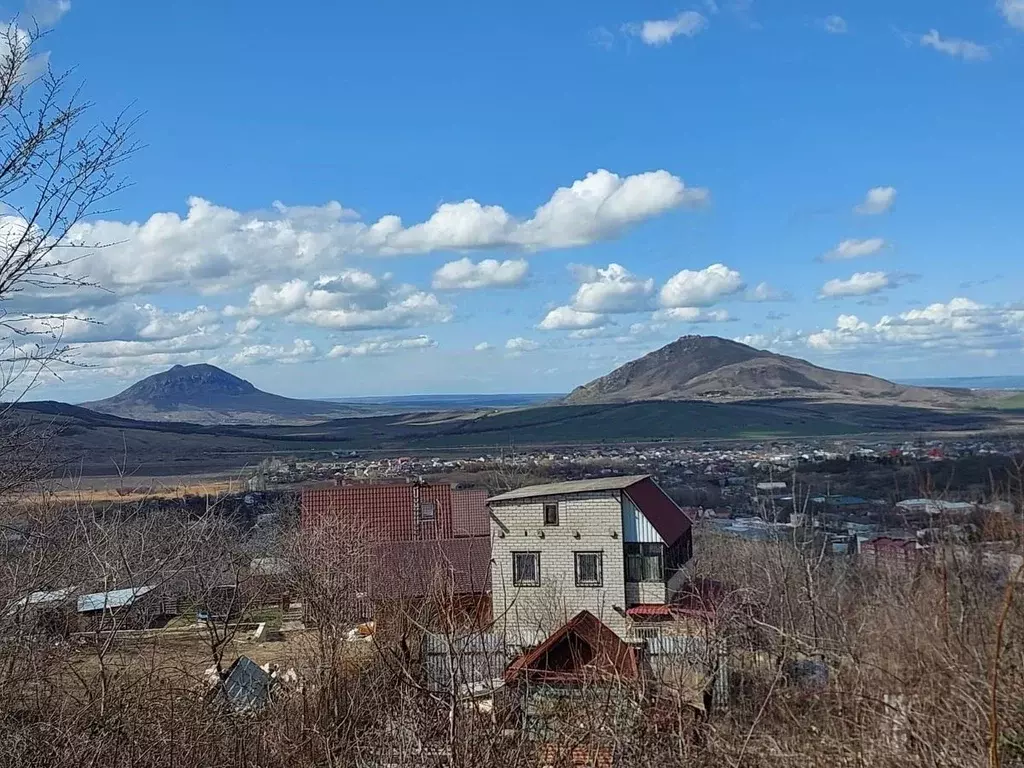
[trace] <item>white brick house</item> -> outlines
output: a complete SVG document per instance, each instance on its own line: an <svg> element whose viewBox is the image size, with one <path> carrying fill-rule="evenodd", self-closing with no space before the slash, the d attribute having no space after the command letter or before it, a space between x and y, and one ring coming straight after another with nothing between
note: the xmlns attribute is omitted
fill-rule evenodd
<svg viewBox="0 0 1024 768"><path fill-rule="evenodd" d="M588 610L618 634L626 637L628 624L626 611L633 606L666 604L674 587L684 580L682 568L692 554L691 520L646 474L579 481L560 482L517 489L491 498L492 568L492 601L496 630L525 645L537 643L582 610Z"/></svg>

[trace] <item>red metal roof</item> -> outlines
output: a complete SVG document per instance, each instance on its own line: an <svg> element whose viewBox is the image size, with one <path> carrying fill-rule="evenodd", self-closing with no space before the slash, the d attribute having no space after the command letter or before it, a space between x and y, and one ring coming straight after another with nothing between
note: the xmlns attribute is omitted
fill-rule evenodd
<svg viewBox="0 0 1024 768"><path fill-rule="evenodd" d="M640 618L677 617L714 618L728 593L726 585L714 579L700 577L689 580L677 589L671 603L664 604L641 604L630 607L627 611L628 616Z"/></svg>
<svg viewBox="0 0 1024 768"><path fill-rule="evenodd" d="M635 680L640 675L635 651L590 612L583 610L539 645L516 659L506 668L505 679L508 683L524 680L539 682L581 683L593 679Z"/></svg>
<svg viewBox="0 0 1024 768"><path fill-rule="evenodd" d="M625 488L625 492L636 505L662 538L667 546L672 546L690 530L693 522L672 499L649 477Z"/></svg>
<svg viewBox="0 0 1024 768"><path fill-rule="evenodd" d="M402 599L446 595L487 594L490 590L491 541L489 536L442 540L376 543L371 550L372 556L367 575L368 593L372 599Z"/></svg>
<svg viewBox="0 0 1024 768"><path fill-rule="evenodd" d="M403 541L452 538L456 536L476 536L490 534L485 491L454 489L449 485L393 484L372 485L359 485L304 490L302 497L302 526L305 530L332 529L341 535L366 541ZM433 520L423 519L420 511L423 504L433 504Z"/></svg>
<svg viewBox="0 0 1024 768"><path fill-rule="evenodd" d="M489 514L487 504L488 494L486 490L480 489L457 489L452 492L452 529L455 537L470 536L490 536Z"/></svg>
<svg viewBox="0 0 1024 768"><path fill-rule="evenodd" d="M486 594L490 588L490 541L486 491L453 489L450 485L382 484L310 489L302 493L301 525L305 533L314 535L312 542L318 557L329 565L335 579L371 600L416 598L439 594ZM433 504L433 519L423 519L423 504Z"/></svg>
<svg viewBox="0 0 1024 768"><path fill-rule="evenodd" d="M666 604L640 604L629 608L626 612L628 616L635 617L671 617L674 615L672 607Z"/></svg>
<svg viewBox="0 0 1024 768"><path fill-rule="evenodd" d="M863 550L888 553L913 554L917 552L918 548L916 540L910 539L900 539L884 537L876 537L860 544L860 549Z"/></svg>

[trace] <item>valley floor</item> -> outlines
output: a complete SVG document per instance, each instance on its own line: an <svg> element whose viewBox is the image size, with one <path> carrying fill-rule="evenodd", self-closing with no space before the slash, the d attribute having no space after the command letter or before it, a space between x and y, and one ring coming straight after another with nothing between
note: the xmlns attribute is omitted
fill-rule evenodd
<svg viewBox="0 0 1024 768"><path fill-rule="evenodd" d="M199 426L190 424L134 422L113 417L48 414L20 411L31 427L49 431L45 438L60 459L54 473L74 477L121 474L167 478L220 474L227 480L234 470L254 466L267 456L323 458L350 453L396 455L430 452L501 452L516 446L574 446L622 443L831 438L856 435L1004 434L1024 430L1024 411L1016 409L959 411L877 404L777 400L730 403L654 402L606 405L540 406L515 409L395 415L341 419L314 425Z"/></svg>

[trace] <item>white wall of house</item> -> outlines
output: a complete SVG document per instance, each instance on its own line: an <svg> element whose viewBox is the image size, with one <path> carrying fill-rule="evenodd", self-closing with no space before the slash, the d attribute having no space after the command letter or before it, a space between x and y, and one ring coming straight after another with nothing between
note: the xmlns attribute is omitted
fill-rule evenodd
<svg viewBox="0 0 1024 768"><path fill-rule="evenodd" d="M663 604L667 602L668 590L665 582L625 582L627 606L642 604Z"/></svg>
<svg viewBox="0 0 1024 768"><path fill-rule="evenodd" d="M624 542L656 543L664 543L663 539L654 527L647 519L625 491L622 495L623 538Z"/></svg>
<svg viewBox="0 0 1024 768"><path fill-rule="evenodd" d="M602 491L492 503L492 599L496 630L527 644L537 643L582 610L588 610L618 634L625 636L626 620L623 615L626 605L623 547L623 513L620 491ZM603 584L599 587L576 587L575 552L602 552ZM513 552L540 552L540 586L533 587L513 585ZM559 525L544 526L544 503L559 503Z"/></svg>

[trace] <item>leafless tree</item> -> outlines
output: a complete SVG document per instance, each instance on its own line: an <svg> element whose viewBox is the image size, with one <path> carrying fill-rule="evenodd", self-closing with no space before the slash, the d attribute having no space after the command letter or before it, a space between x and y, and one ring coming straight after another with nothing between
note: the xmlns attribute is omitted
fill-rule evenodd
<svg viewBox="0 0 1024 768"><path fill-rule="evenodd" d="M69 348L63 341L63 325L70 318L54 298L67 299L72 290L89 286L88 277L76 273L76 261L101 244L82 240L74 228L87 217L100 213L110 197L126 185L120 171L122 162L138 148L133 138L135 120L127 113L118 114L110 121L96 121L93 107L73 84L70 72L58 73L45 66L46 58L38 55L39 32L9 23L0 32L0 397L9 402L18 398L34 384L40 372L68 359Z"/></svg>

